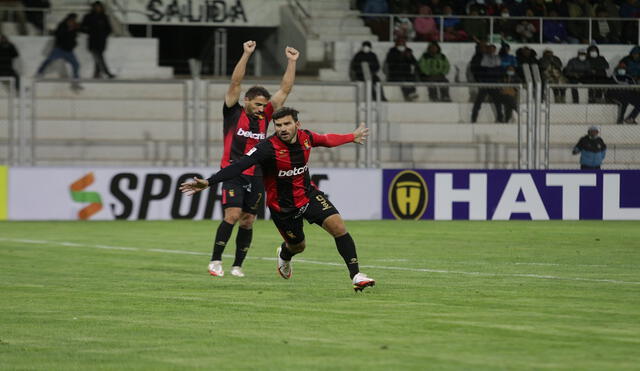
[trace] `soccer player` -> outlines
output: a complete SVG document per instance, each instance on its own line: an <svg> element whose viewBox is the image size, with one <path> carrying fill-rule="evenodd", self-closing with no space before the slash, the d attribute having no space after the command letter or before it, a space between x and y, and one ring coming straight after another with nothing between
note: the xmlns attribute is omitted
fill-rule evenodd
<svg viewBox="0 0 640 371"><path fill-rule="evenodd" d="M220 165L223 169L240 158L265 137L273 111L283 106L286 99L292 89L295 77L296 63L300 53L295 49L288 46L285 51L288 63L279 89L272 97L264 87L254 86L246 91L244 99L244 107L239 104L241 89L241 83L245 75L246 65L256 46L256 42L251 40L243 44L244 51L233 71L230 84L226 93L223 112L224 151ZM260 167L251 166L235 176L226 180L222 185L222 202L224 214L223 221L219 224L215 237L212 255L208 270L212 276L221 277L225 274L222 265L222 254L231 235L234 225L239 222L239 226L236 241L236 252L231 271L232 276L245 277L241 267L252 240L252 228L260 201L264 196L264 188L261 178L262 173Z"/></svg>
<svg viewBox="0 0 640 371"><path fill-rule="evenodd" d="M289 279L292 275L291 259L295 255L302 252L306 247L303 229L303 218L312 223L318 224L334 237L338 251L346 263L355 291L361 291L367 287L375 285L375 281L359 271L359 267L354 240L346 230L344 222L335 207L311 181L307 164L312 146L333 147L352 142L360 144L364 143L368 134L368 129L362 124L351 134L320 134L301 129L298 113L295 109L284 107L274 113L273 117L275 134L262 141L240 159L207 179L196 178L181 184L180 189L183 193L190 196L216 183L233 178L246 169L256 165L262 166L267 196L267 202L272 218L284 241L277 251L277 270L282 278Z"/></svg>

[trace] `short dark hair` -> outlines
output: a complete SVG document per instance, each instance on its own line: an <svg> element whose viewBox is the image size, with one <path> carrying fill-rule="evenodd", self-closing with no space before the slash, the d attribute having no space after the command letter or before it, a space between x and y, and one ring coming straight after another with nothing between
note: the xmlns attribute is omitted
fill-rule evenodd
<svg viewBox="0 0 640 371"><path fill-rule="evenodd" d="M300 112L290 107L281 107L277 111L276 110L272 116L272 120L275 122L276 119L279 119L290 115L297 123L298 119L298 113Z"/></svg>
<svg viewBox="0 0 640 371"><path fill-rule="evenodd" d="M250 88L249 89L245 94L245 98L252 100L258 96L264 96L268 101L271 97L271 96L267 90L263 87L259 86L254 86Z"/></svg>

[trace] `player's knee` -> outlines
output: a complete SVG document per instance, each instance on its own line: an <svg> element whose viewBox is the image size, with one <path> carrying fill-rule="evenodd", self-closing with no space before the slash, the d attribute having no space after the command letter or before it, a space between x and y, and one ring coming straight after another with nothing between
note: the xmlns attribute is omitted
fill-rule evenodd
<svg viewBox="0 0 640 371"><path fill-rule="evenodd" d="M241 214L240 210L225 209L224 214L224 221L230 224L234 224L234 225L240 220Z"/></svg>
<svg viewBox="0 0 640 371"><path fill-rule="evenodd" d="M246 213L240 217L239 222L240 227L241 227L245 229L251 229L255 221L256 217L255 215Z"/></svg>
<svg viewBox="0 0 640 371"><path fill-rule="evenodd" d="M287 247L290 251L296 254L300 253L304 251L306 246L305 241L303 241L297 244L288 244Z"/></svg>

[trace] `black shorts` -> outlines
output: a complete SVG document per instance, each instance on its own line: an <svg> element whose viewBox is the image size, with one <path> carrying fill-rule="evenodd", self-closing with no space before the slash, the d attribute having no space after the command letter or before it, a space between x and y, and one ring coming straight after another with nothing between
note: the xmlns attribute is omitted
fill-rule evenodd
<svg viewBox="0 0 640 371"><path fill-rule="evenodd" d="M242 211L256 215L258 212L258 207L264 196L264 186L261 177L244 175L241 175L237 177L222 183L222 205L223 209L231 207L237 207L242 208Z"/></svg>
<svg viewBox="0 0 640 371"><path fill-rule="evenodd" d="M302 242L305 238L303 230L303 219L306 219L309 223L321 226L325 219L332 215L339 213L333 204L328 200L323 192L319 191L315 191L311 193L309 203L302 207L293 211L285 213L277 212L271 209L271 216L274 223L283 237L288 243L295 244Z"/></svg>

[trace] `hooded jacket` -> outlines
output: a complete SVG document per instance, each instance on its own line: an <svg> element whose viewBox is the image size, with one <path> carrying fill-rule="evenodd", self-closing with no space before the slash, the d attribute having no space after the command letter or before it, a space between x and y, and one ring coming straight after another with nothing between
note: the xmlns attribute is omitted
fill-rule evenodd
<svg viewBox="0 0 640 371"><path fill-rule="evenodd" d="M636 54L640 55L640 46L634 46L630 51L628 55L623 58L620 62L626 65L627 75L635 79L640 78L640 58L634 60L632 54Z"/></svg>
<svg viewBox="0 0 640 371"><path fill-rule="evenodd" d="M421 73L428 76L441 75L447 75L450 69L450 64L446 56L441 53L441 49L437 43L432 43L428 46L434 45L437 47L437 51L435 55L431 55L428 51L423 53L418 63L419 67Z"/></svg>

